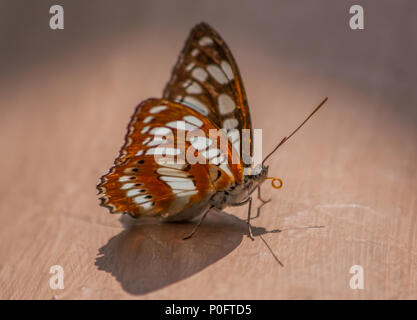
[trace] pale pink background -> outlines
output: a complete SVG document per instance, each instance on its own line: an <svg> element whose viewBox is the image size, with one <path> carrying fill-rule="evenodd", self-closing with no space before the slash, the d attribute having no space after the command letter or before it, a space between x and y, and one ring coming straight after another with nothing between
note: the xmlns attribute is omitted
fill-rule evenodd
<svg viewBox="0 0 417 320"><path fill-rule="evenodd" d="M417 120L415 14L417 6L414 1L110 1L59 1L65 9L65 30L56 32L49 29L49 8L55 1L4 1L0 2L0 275L0 299L99 299L103 298L176 299L282 299L364 299L417 298ZM159 97L190 29L200 21L207 21L225 38L239 65L248 95L254 127L264 129L264 154L303 119L322 98L329 97L326 107L271 160L270 174L284 179L284 188L278 191L265 184L263 193L274 200L263 208L261 217L254 221L257 235L261 234L286 267L279 267L259 236L253 243L245 235L246 207L229 209L221 214L212 214L193 239L183 243L181 236L192 228L192 224L156 225L123 225L98 204L95 187L99 177L109 168L120 147L130 115L139 102L149 97ZM348 26L350 5L362 3L365 10L365 31L351 31ZM49 286L49 268L57 263L65 269L65 290L52 290ZM360 264L365 269L365 290L349 289L350 266ZM278 227L282 233L264 233Z"/></svg>

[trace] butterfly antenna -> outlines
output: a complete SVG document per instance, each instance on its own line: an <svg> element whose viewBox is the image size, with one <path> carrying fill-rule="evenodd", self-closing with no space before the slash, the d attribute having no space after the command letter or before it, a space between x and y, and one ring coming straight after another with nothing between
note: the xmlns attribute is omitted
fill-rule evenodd
<svg viewBox="0 0 417 320"><path fill-rule="evenodd" d="M293 136L309 119L321 108L328 99L328 97L326 97L313 111L289 136L283 138L279 144L266 156L262 162L262 166L266 161L276 150Z"/></svg>

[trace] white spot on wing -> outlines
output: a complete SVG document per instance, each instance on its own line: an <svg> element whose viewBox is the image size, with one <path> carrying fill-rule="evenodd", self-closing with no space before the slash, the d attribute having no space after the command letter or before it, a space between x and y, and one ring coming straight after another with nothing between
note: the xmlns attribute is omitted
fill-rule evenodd
<svg viewBox="0 0 417 320"><path fill-rule="evenodd" d="M181 170L176 169L172 168L160 167L157 169L157 173L162 176L167 176L182 177L186 178L190 176L189 175L188 173Z"/></svg>
<svg viewBox="0 0 417 320"><path fill-rule="evenodd" d="M138 156L142 155L144 151L143 150L139 150L136 154L136 156Z"/></svg>
<svg viewBox="0 0 417 320"><path fill-rule="evenodd" d="M143 123L146 123L144 124L148 123L154 119L154 117L152 116L147 116L143 121Z"/></svg>
<svg viewBox="0 0 417 320"><path fill-rule="evenodd" d="M134 183L126 183L120 188L124 190L132 188L134 185Z"/></svg>
<svg viewBox="0 0 417 320"><path fill-rule="evenodd" d="M167 140L160 137L156 136L152 141L148 143L148 146L152 146L159 145L165 142L167 142Z"/></svg>
<svg viewBox="0 0 417 320"><path fill-rule="evenodd" d="M213 142L212 140L205 137L199 136L194 136L190 138L190 141L193 147L198 150L203 150L208 148Z"/></svg>
<svg viewBox="0 0 417 320"><path fill-rule="evenodd" d="M156 127L151 130L150 133L154 135L164 135L164 136L168 135L172 135L172 130L169 129L164 127Z"/></svg>
<svg viewBox="0 0 417 320"><path fill-rule="evenodd" d="M153 206L153 202L149 201L150 202L147 202L140 204L140 207L144 210L148 210L152 208Z"/></svg>
<svg viewBox="0 0 417 320"><path fill-rule="evenodd" d="M178 121L173 121L166 124L168 127L179 130L192 131L198 129L197 127L191 124L181 120L176 120Z"/></svg>
<svg viewBox="0 0 417 320"><path fill-rule="evenodd" d="M183 86L184 88L190 85L192 81L189 79L188 79L182 84L182 88Z"/></svg>
<svg viewBox="0 0 417 320"><path fill-rule="evenodd" d="M142 204L147 202L151 202L153 200L146 198L148 196L144 195L139 195L141 196L138 196L134 198L134 202L138 204Z"/></svg>
<svg viewBox="0 0 417 320"><path fill-rule="evenodd" d="M235 109L236 105L232 98L229 95L225 94L220 94L218 97L218 105L220 114L224 115L225 114L232 112Z"/></svg>
<svg viewBox="0 0 417 320"><path fill-rule="evenodd" d="M186 115L188 116L184 116L183 119L188 122L198 127L201 127L203 124L203 122L199 119L197 117L190 115Z"/></svg>
<svg viewBox="0 0 417 320"><path fill-rule="evenodd" d="M185 182L189 182L193 183L191 182L193 181L188 178L181 177L167 176L160 176L160 179L163 181L168 181Z"/></svg>
<svg viewBox="0 0 417 320"><path fill-rule="evenodd" d="M148 137L141 143L144 145L146 145L151 139L152 138Z"/></svg>
<svg viewBox="0 0 417 320"><path fill-rule="evenodd" d="M128 191L127 190L126 194L128 197L132 197L138 195L140 193L139 189L132 189Z"/></svg>
<svg viewBox="0 0 417 320"><path fill-rule="evenodd" d="M160 179L165 182L174 190L195 190L195 186L192 180L185 178L179 177L165 176L161 176Z"/></svg>
<svg viewBox="0 0 417 320"><path fill-rule="evenodd" d="M174 190L195 190L195 187L192 181L190 180L186 181L166 181L167 184Z"/></svg>
<svg viewBox="0 0 417 320"><path fill-rule="evenodd" d="M186 88L186 92L189 94L198 94L202 93L202 89L201 87L197 82L193 81L191 85L190 85Z"/></svg>
<svg viewBox="0 0 417 320"><path fill-rule="evenodd" d="M202 82L206 81L206 80L208 76L207 72L203 69L199 67L197 67L191 73L194 78L199 81Z"/></svg>
<svg viewBox="0 0 417 320"><path fill-rule="evenodd" d="M223 60L221 63L221 67L225 73L227 77L229 80L233 80L234 78L234 76L233 71L230 65L227 61Z"/></svg>
<svg viewBox="0 0 417 320"><path fill-rule="evenodd" d="M119 178L119 182L123 182L128 181L130 180L130 176L122 176Z"/></svg>
<svg viewBox="0 0 417 320"><path fill-rule="evenodd" d="M159 112L164 110L168 108L165 106L156 106L152 108L151 108L149 112L152 114L159 113Z"/></svg>
<svg viewBox="0 0 417 320"><path fill-rule="evenodd" d="M204 37L199 40L199 45L202 46L207 46L213 44L213 40L211 38L207 37Z"/></svg>
<svg viewBox="0 0 417 320"><path fill-rule="evenodd" d="M235 128L238 126L238 120L237 120L234 118L228 118L223 121L223 128L227 129L227 130Z"/></svg>
<svg viewBox="0 0 417 320"><path fill-rule="evenodd" d="M194 68L195 64L192 62L188 65L187 65L185 69L187 70L185 71L189 71L188 72Z"/></svg>
<svg viewBox="0 0 417 320"><path fill-rule="evenodd" d="M145 134L150 128L150 126L148 126L144 127L141 131L141 134Z"/></svg>
<svg viewBox="0 0 417 320"><path fill-rule="evenodd" d="M207 66L207 69L210 74L216 81L222 85L224 85L229 82L228 81L228 80L222 71L217 65L212 64Z"/></svg>

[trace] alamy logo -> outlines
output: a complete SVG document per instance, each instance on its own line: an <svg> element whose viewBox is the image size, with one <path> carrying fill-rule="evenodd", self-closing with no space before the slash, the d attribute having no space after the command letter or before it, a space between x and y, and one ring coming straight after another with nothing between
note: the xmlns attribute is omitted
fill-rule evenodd
<svg viewBox="0 0 417 320"><path fill-rule="evenodd" d="M52 30L55 30L60 29L60 30L64 29L64 10L62 6L58 5L52 5L50 8L49 13L54 15L50 18L49 25Z"/></svg>
<svg viewBox="0 0 417 320"><path fill-rule="evenodd" d="M364 29L364 11L362 6L358 5L352 5L349 10L349 13L354 15L352 16L351 17L349 23L350 28L353 30L357 30L357 29L361 30Z"/></svg>
<svg viewBox="0 0 417 320"><path fill-rule="evenodd" d="M256 169L259 169L262 162L262 129L254 129L254 136L251 140L251 129L242 129L241 133L236 129L227 132L224 130L210 129L208 134L202 130L200 130L183 121L174 121L166 127L158 127L151 129L147 126L142 132L149 129L154 138L150 137L143 143L152 148L146 150L140 149L136 155L153 155L156 162L161 165L168 164L172 165L179 164L206 164L208 163L218 165L223 164L243 164L253 166L254 170L248 170L245 174L250 175L254 175L258 173ZM250 156L251 143L253 144L253 156ZM176 135L170 128L177 128ZM190 147L185 147L189 141ZM231 140L228 136L235 138Z"/></svg>
<svg viewBox="0 0 417 320"><path fill-rule="evenodd" d="M362 266L358 265L353 265L350 269L349 273L354 275L350 278L350 282L349 284L351 289L356 290L358 289L363 290L364 288L364 270Z"/></svg>
<svg viewBox="0 0 417 320"><path fill-rule="evenodd" d="M52 265L49 272L51 274L53 274L53 276L51 276L49 283L51 289L55 290L60 289L64 289L64 270L62 266L58 265Z"/></svg>

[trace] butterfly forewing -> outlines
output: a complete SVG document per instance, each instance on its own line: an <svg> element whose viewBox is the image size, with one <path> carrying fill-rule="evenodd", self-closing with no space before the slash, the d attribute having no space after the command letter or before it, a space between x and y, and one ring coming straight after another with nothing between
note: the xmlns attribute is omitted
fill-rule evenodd
<svg viewBox="0 0 417 320"><path fill-rule="evenodd" d="M217 32L205 23L202 23L193 28L189 36L174 68L171 78L164 91L164 98L172 99L186 104L208 118L219 127L227 130L229 139L240 154L241 152L242 129L249 129L249 141L245 141L250 148L242 149L246 155L252 152L252 129L250 115L244 88L237 65L227 45Z"/></svg>
<svg viewBox="0 0 417 320"><path fill-rule="evenodd" d="M225 189L233 184L242 183L243 175L242 164L233 159L232 142L228 142L227 149L222 151L220 142L222 132L216 124L200 113L182 104L164 99L149 99L140 104L135 111L129 124L125 142L114 165L106 175L102 177L98 186L102 205L110 209L114 213L128 213L133 216L158 215L167 218L174 216L195 204L204 204L216 191ZM195 155L198 162L191 164L188 158L189 154ZM215 129L220 135L214 138L210 137L210 129ZM203 136L193 137L192 133L198 130Z"/></svg>

